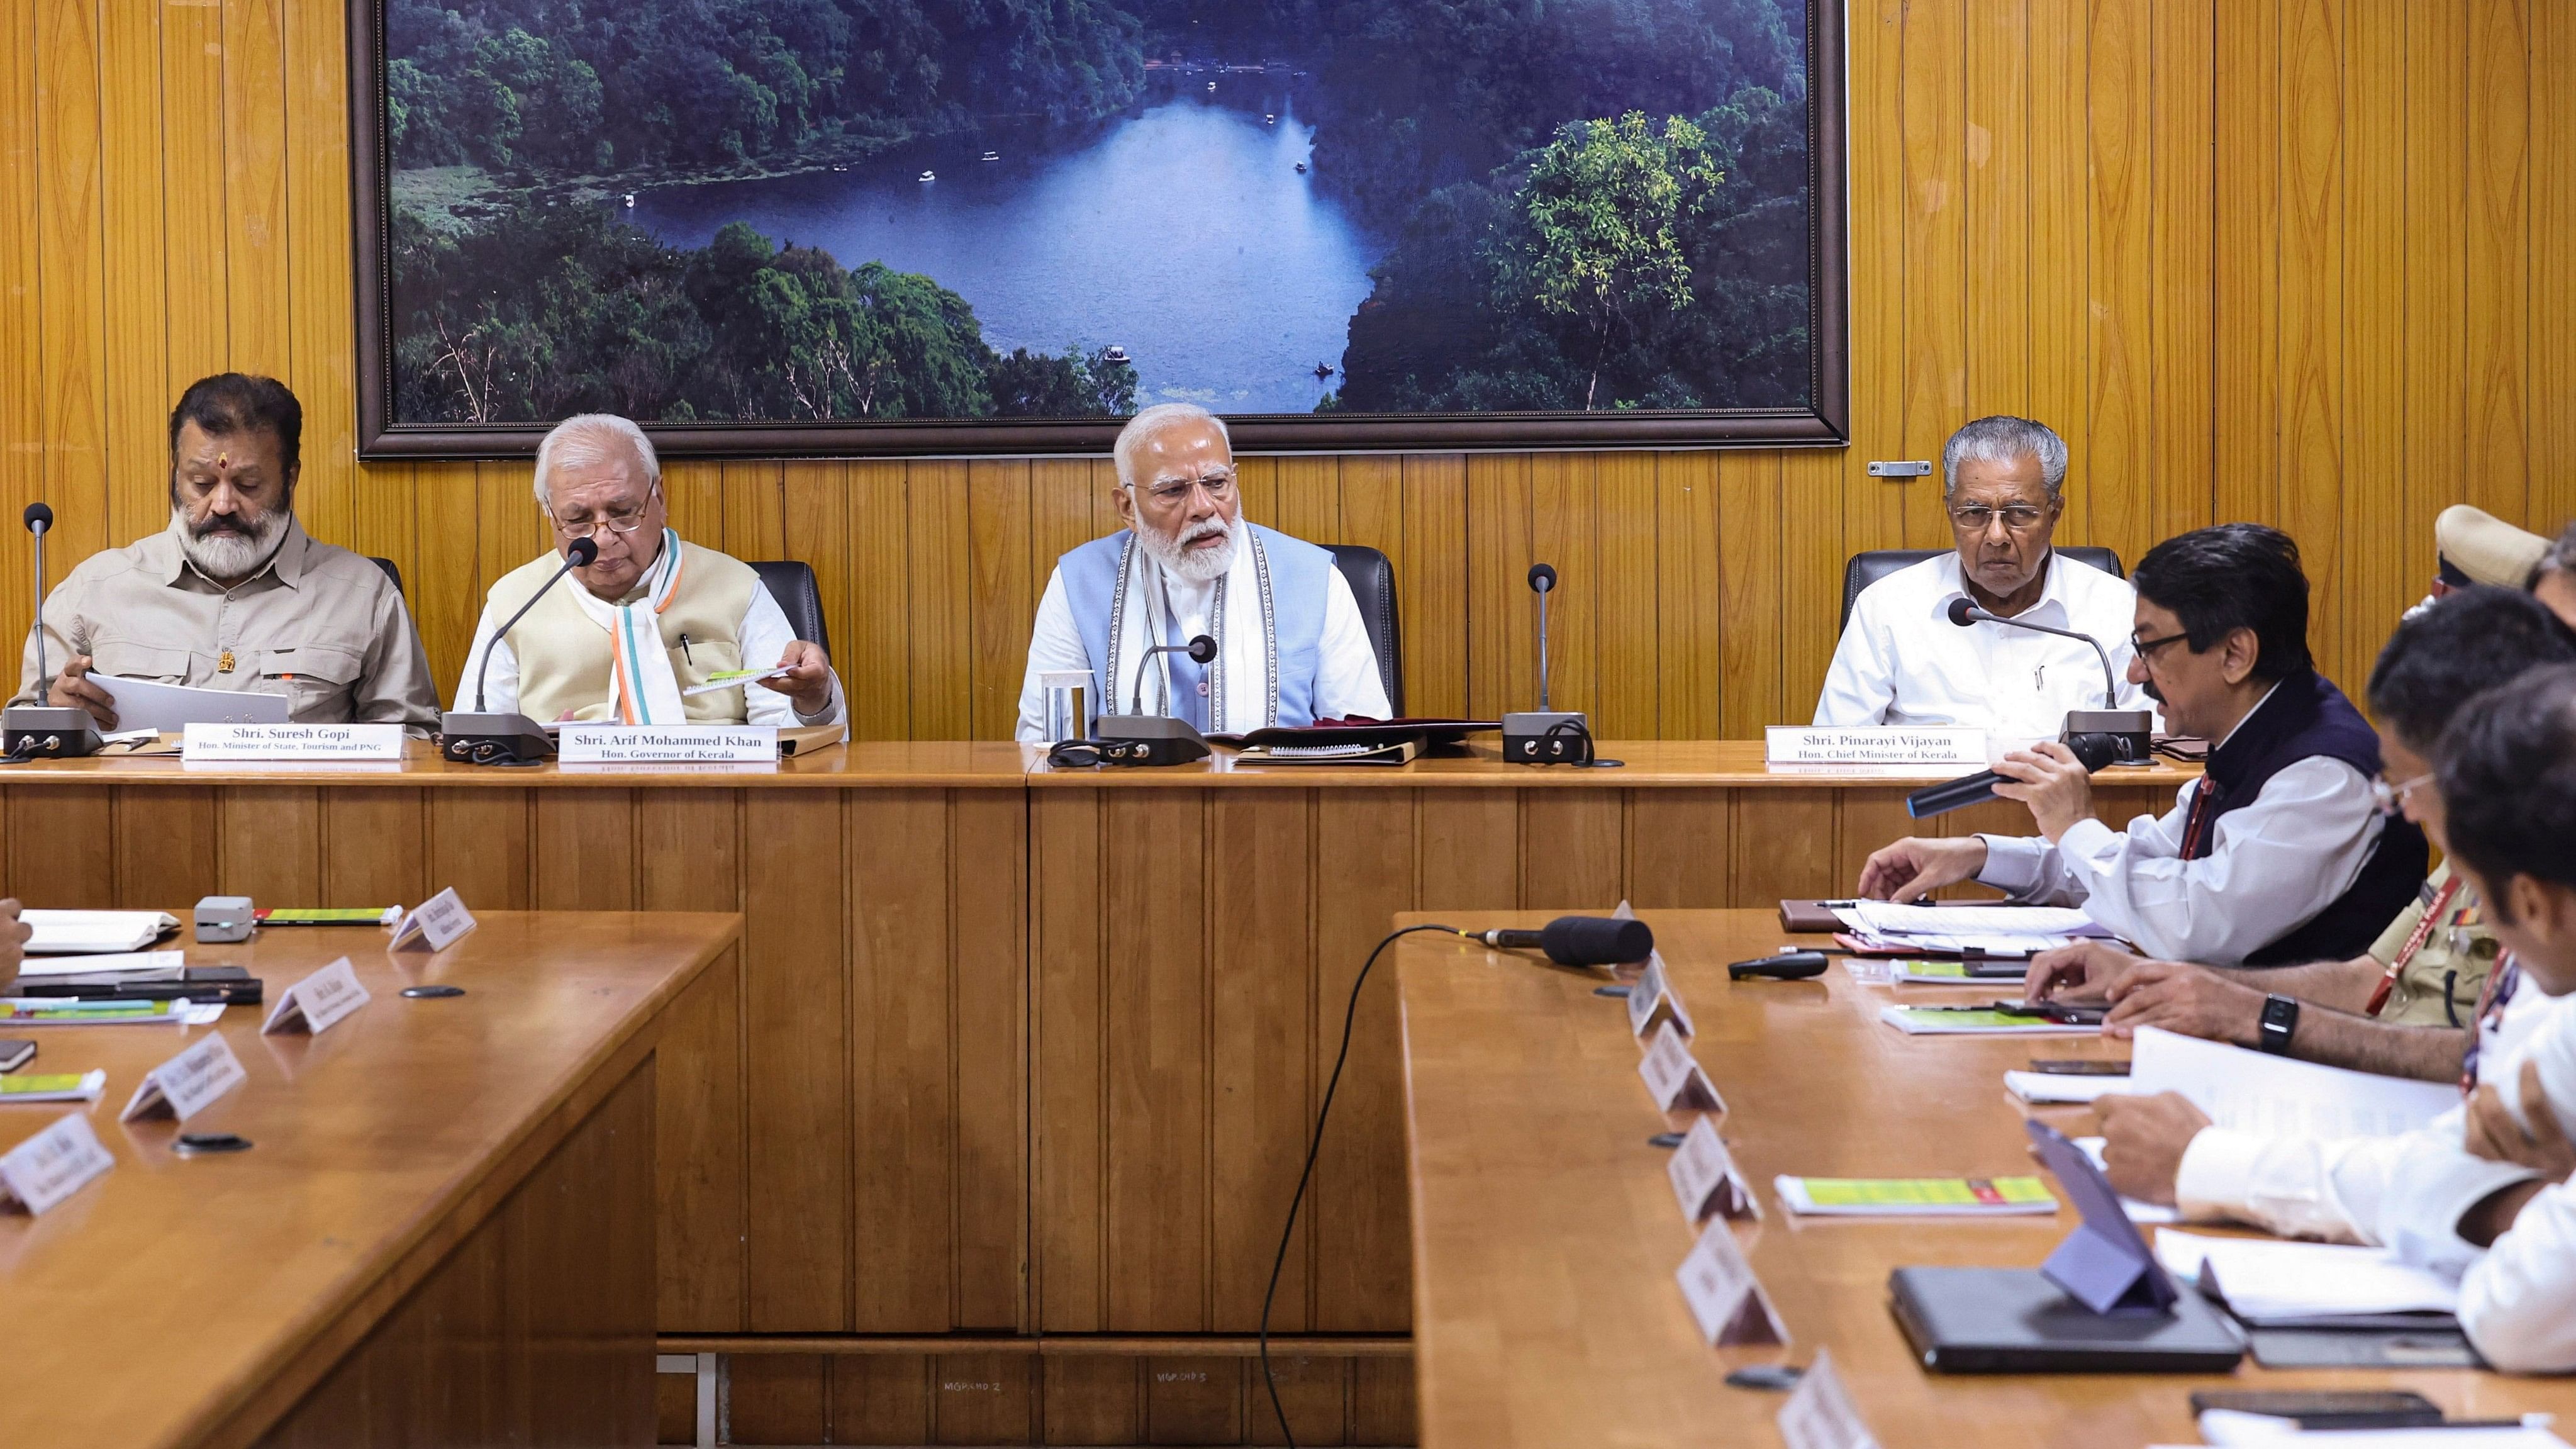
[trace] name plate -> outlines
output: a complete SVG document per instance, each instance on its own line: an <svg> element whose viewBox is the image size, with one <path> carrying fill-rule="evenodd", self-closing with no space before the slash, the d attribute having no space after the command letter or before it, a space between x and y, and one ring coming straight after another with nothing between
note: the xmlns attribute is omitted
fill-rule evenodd
<svg viewBox="0 0 2576 1449"><path fill-rule="evenodd" d="M405 729L399 724L302 724L188 723L184 730L182 753L183 762L268 761L401 761L404 755Z"/></svg>
<svg viewBox="0 0 2576 1449"><path fill-rule="evenodd" d="M1632 1035L1643 1037L1660 1022L1670 1022L1685 1038L1695 1036L1695 1029L1685 1006L1671 985L1658 950L1651 954L1640 976L1630 987L1627 1003Z"/></svg>
<svg viewBox="0 0 2576 1449"><path fill-rule="evenodd" d="M371 1001L371 996L356 977L350 959L344 956L301 980L282 995L262 1026L262 1035L301 1030L318 1035Z"/></svg>
<svg viewBox="0 0 2576 1449"><path fill-rule="evenodd" d="M73 1195L82 1187L116 1165L82 1112L68 1112L0 1158L0 1200L14 1202L33 1214L41 1214Z"/></svg>
<svg viewBox="0 0 2576 1449"><path fill-rule="evenodd" d="M1824 727L1774 726L1766 727L1766 764L1918 765L1963 765L1982 767L1988 764L1985 732L1974 728L1884 726Z"/></svg>
<svg viewBox="0 0 2576 1449"><path fill-rule="evenodd" d="M211 1034L146 1074L119 1120L134 1121L152 1117L174 1116L182 1123L246 1080L246 1073L222 1035Z"/></svg>
<svg viewBox="0 0 2576 1449"><path fill-rule="evenodd" d="M1681 1110L1726 1111L1721 1098L1691 1053L1685 1040L1668 1021L1657 1027L1638 1069L1659 1109L1668 1113Z"/></svg>
<svg viewBox="0 0 2576 1449"><path fill-rule="evenodd" d="M478 925L454 889L450 886L403 917L397 925L388 950L425 950L433 953L444 950Z"/></svg>
<svg viewBox="0 0 2576 1449"><path fill-rule="evenodd" d="M1667 1166L1669 1176L1683 1213L1696 1226L1717 1215L1729 1219L1760 1219L1759 1204L1708 1116L1697 1118Z"/></svg>
<svg viewBox="0 0 2576 1449"><path fill-rule="evenodd" d="M779 759L778 730L775 726L725 725L565 725L558 735L558 761L565 764L709 764L774 763Z"/></svg>
<svg viewBox="0 0 2576 1449"><path fill-rule="evenodd" d="M1787 1449L1880 1449L1879 1443L1869 1429L1827 1352L1821 1348L1774 1420Z"/></svg>
<svg viewBox="0 0 2576 1449"><path fill-rule="evenodd" d="M1712 1345L1785 1344L1788 1340L1785 1329L1725 1221L1711 1222L1675 1275L1706 1342Z"/></svg>

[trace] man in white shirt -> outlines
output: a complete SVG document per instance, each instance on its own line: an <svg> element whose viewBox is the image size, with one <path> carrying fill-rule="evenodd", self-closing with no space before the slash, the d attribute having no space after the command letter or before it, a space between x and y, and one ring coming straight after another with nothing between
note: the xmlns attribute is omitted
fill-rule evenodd
<svg viewBox="0 0 2576 1449"><path fill-rule="evenodd" d="M1956 626L1946 612L1960 597L1996 616L2083 634L2103 643L2115 681L2125 669L2134 596L2128 583L2054 553L2050 543L2062 510L2068 448L2046 425L2019 417L1995 416L1969 422L1944 446L1944 503L1957 541L1954 551L1907 567L1868 586L1855 601L1815 709L1816 726L1951 725L1980 728L2015 745L2057 737L2070 709L2149 709L2136 684L2120 680L2107 701L2103 657L2081 642L1988 621Z"/></svg>
<svg viewBox="0 0 2576 1449"><path fill-rule="evenodd" d="M2334 685L2315 672L2306 642L2308 587L2292 539L2261 525L2231 524L2182 534L2153 548L2138 564L2131 678L2161 705L2173 730L2216 740L2203 777L2183 787L2174 810L2115 831L2091 815L2088 772L2064 745L2052 741L2005 756L1996 793L2030 806L2041 837L1908 838L1882 849L1866 862L1858 890L1865 896L1909 900L1968 878L2008 891L2016 901L2080 905L2097 923L2155 957L2220 965L2270 965L2359 955L2425 878L2426 846L2415 826L2381 816L2372 784L2382 765L2376 733Z"/></svg>
<svg viewBox="0 0 2576 1449"><path fill-rule="evenodd" d="M523 713L534 719L636 724L831 725L847 718L839 683L819 645L800 639L753 569L723 553L683 542L668 525L657 456L642 430L625 417L593 413L565 419L541 442L534 473L534 495L554 534L553 550L503 576L491 588L459 686L457 709ZM563 584L546 588L575 541L587 538L598 548L595 559ZM533 599L536 605L501 638L493 635Z"/></svg>
<svg viewBox="0 0 2576 1449"><path fill-rule="evenodd" d="M1320 719L1387 718L1392 711L1355 597L1328 550L1244 521L1227 430L1221 419L1191 404L1162 404L1137 413L1115 443L1115 507L1126 528L1062 556L1038 605L1015 733L1025 743L1045 740L1043 675L1056 672L1088 672L1090 714L1160 714L1188 721L1208 735L1310 725ZM1205 662L1176 650L1204 634L1216 648Z"/></svg>
<svg viewBox="0 0 2576 1449"><path fill-rule="evenodd" d="M2317 1139L2218 1129L2178 1094L2101 1098L2108 1177L2127 1196L2176 1205L2191 1217L2234 1219L2282 1233L2387 1246L2414 1263L2463 1273L2458 1317L2472 1342L2495 1368L2529 1372L2576 1371L2576 1200L2562 1181L2568 1166L2564 1124L2576 1118L2576 949L2576 664L2539 669L2463 704L2438 746L2436 766L2452 862L2487 902L2510 962L2494 975L2510 1005L2487 1003L2470 1072L2481 1079L2479 1111L2452 1111L2417 1132L2387 1138Z"/></svg>

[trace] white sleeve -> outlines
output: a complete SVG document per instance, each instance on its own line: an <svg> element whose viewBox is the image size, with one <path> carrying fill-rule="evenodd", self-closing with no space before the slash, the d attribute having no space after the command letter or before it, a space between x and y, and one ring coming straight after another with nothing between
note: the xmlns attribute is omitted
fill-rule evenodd
<svg viewBox="0 0 2576 1449"><path fill-rule="evenodd" d="M1839 640L1820 694L1812 723L1818 727L1865 726L1883 724L1895 697L1894 672L1877 647L1878 632L1872 627L1873 613L1864 594Z"/></svg>
<svg viewBox="0 0 2576 1449"><path fill-rule="evenodd" d="M505 638L493 642L492 635L498 622L488 601L476 627L474 641L465 662L453 709L460 711L476 711L477 676L487 649L490 655L489 675L483 680L485 707L492 712L514 712L518 710L517 669L514 646Z"/></svg>
<svg viewBox="0 0 2576 1449"><path fill-rule="evenodd" d="M736 633L743 668L763 668L776 664L796 637L792 626L765 585L753 589L752 597ZM743 687L747 724L786 728L841 723L847 716L841 684L835 670L831 677L831 694L824 712L809 718L797 711L793 697L755 682Z"/></svg>
<svg viewBox="0 0 2576 1449"><path fill-rule="evenodd" d="M1313 708L1316 718L1347 718L1360 714L1373 719L1388 719L1393 713L1376 657L1352 589L1338 568L1329 570L1327 602L1319 650Z"/></svg>
<svg viewBox="0 0 2576 1449"><path fill-rule="evenodd" d="M1044 701L1040 678L1044 672L1094 670L1075 621L1060 568L1053 572L1039 602L1031 638L1015 735L1024 744L1044 741ZM1087 707L1095 717L1102 712L1103 699L1096 676Z"/></svg>
<svg viewBox="0 0 2576 1449"><path fill-rule="evenodd" d="M2526 1203L2511 1225L2462 1279L2459 1315L2464 1331L2493 1367L2510 1372L2576 1372L2576 1196L2563 1184L2546 1188ZM2576 1019L2562 1002L2550 1003L2550 1016L2526 1036L2519 1053L2481 1077L2495 1084L2508 1106L2527 1124L2536 1107L2552 1111L2563 1130L2576 1121ZM2537 1061L2547 1102L2533 1105L2520 1100L2520 1060Z"/></svg>
<svg viewBox="0 0 2576 1449"><path fill-rule="evenodd" d="M2069 848L2119 839L2097 820L2083 820L2054 844L2039 837L2008 837L1980 834L1988 847L1988 861L1976 877L1979 883L2005 890L2016 903L2067 905L2084 904L2092 880L2071 864ZM2178 841L2194 783L2179 788L2177 805L2163 817L2136 816L2127 827L2127 837L2141 841ZM2093 826L2079 838L2079 828Z"/></svg>
<svg viewBox="0 0 2576 1449"><path fill-rule="evenodd" d="M2209 855L2193 861L2180 858L2184 809L2116 833L2097 820L2080 821L2060 836L2058 852L2078 880L2086 911L2102 926L2156 958L2230 966L2312 918L2344 893L2359 875L2384 825L2367 777L2344 761L2310 756L2273 774L2251 802L2218 818Z"/></svg>

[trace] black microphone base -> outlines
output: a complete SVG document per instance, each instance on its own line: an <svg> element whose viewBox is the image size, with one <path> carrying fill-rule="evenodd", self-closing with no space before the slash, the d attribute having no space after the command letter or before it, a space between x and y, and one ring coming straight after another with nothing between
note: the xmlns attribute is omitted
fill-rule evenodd
<svg viewBox="0 0 2576 1449"><path fill-rule="evenodd" d="M1103 762L1126 765L1165 765L1185 763L1208 758L1212 752L1203 735L1191 724L1173 717L1153 715L1103 715L1097 720L1094 739L1103 746Z"/></svg>
<svg viewBox="0 0 2576 1449"><path fill-rule="evenodd" d="M71 758L92 755L102 746L94 718L84 709L76 707L18 706L0 710L0 742L9 754L35 758Z"/></svg>
<svg viewBox="0 0 2576 1449"><path fill-rule="evenodd" d="M1580 712L1506 712L1501 718L1503 757L1507 762L1539 764L1577 763L1584 758L1583 737L1589 731L1585 715Z"/></svg>
<svg viewBox="0 0 2576 1449"><path fill-rule="evenodd" d="M2143 710L2075 710L2068 713L2061 740L2080 734L2096 734L2110 737L2114 745L2113 764L2143 765L2152 763L2153 713Z"/></svg>
<svg viewBox="0 0 2576 1449"><path fill-rule="evenodd" d="M452 711L442 714L443 757L451 761L472 764L523 765L541 762L556 753L553 742L539 723L521 713Z"/></svg>

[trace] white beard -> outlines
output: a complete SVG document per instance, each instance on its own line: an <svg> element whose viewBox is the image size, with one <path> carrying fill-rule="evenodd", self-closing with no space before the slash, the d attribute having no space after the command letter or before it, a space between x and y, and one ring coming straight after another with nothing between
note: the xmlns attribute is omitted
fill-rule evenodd
<svg viewBox="0 0 2576 1449"><path fill-rule="evenodd" d="M282 507L264 514L248 535L226 531L201 535L191 526L183 510L173 507L171 526L187 558L199 571L218 581L236 581L247 577L267 560L290 524L292 515Z"/></svg>
<svg viewBox="0 0 2576 1449"><path fill-rule="evenodd" d="M1231 527L1223 519L1211 518L1171 536L1138 521L1133 529L1143 549L1170 574L1186 582L1205 583L1219 579L1230 571L1234 553ZM1226 546L1202 549L1188 548L1193 540L1211 536L1226 538Z"/></svg>

